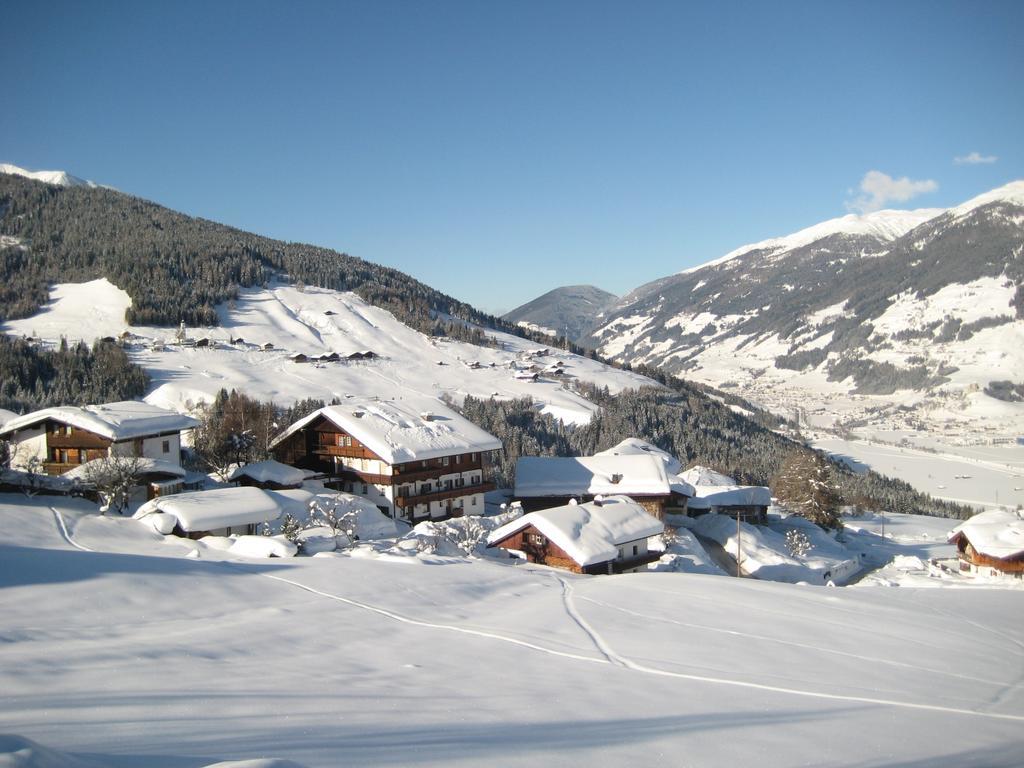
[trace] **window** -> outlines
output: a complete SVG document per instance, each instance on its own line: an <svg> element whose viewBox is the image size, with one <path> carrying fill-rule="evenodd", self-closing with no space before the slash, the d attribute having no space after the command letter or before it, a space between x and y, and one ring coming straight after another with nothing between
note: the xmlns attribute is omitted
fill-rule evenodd
<svg viewBox="0 0 1024 768"><path fill-rule="evenodd" d="M477 504L477 500L476 496L472 496L474 497L471 497L471 504L472 506L476 506Z"/></svg>
<svg viewBox="0 0 1024 768"><path fill-rule="evenodd" d="M638 545L633 545L632 550L633 550L632 554L635 556L638 555Z"/></svg>
<svg viewBox="0 0 1024 768"><path fill-rule="evenodd" d="M72 435L72 426L70 425L66 425L65 428L65 435L69 436Z"/></svg>
<svg viewBox="0 0 1024 768"><path fill-rule="evenodd" d="M528 535L528 540L530 544L535 546L542 547L546 545L546 540L544 536L540 534L532 533ZM473 499L474 503L475 503L475 498Z"/></svg>
<svg viewBox="0 0 1024 768"><path fill-rule="evenodd" d="M449 457L443 457L442 461L442 465L445 466L449 466Z"/></svg>
<svg viewBox="0 0 1024 768"><path fill-rule="evenodd" d="M472 461L476 461L477 459L477 453L472 453L471 455L471 459Z"/></svg>
<svg viewBox="0 0 1024 768"><path fill-rule="evenodd" d="M445 481L445 489L449 491L452 487L452 483L451 479L449 479Z"/></svg>
<svg viewBox="0 0 1024 768"><path fill-rule="evenodd" d="M460 487L459 488L463 487L464 483L464 478L460 477L456 479L456 487Z"/></svg>
<svg viewBox="0 0 1024 768"><path fill-rule="evenodd" d="M368 486L365 482L362 485L362 494L365 495L368 493Z"/></svg>
<svg viewBox="0 0 1024 768"><path fill-rule="evenodd" d="M166 454L170 452L170 440L162 440L162 453Z"/></svg>
<svg viewBox="0 0 1024 768"><path fill-rule="evenodd" d="M422 468L427 468L427 462L428 461L425 460L421 461Z"/></svg>
<svg viewBox="0 0 1024 768"><path fill-rule="evenodd" d="M86 459L87 454L85 449L78 449L78 463L81 464L86 462L87 458Z"/></svg>
<svg viewBox="0 0 1024 768"><path fill-rule="evenodd" d="M461 455L457 455L455 458L455 461L456 465L462 464L461 463Z"/></svg>

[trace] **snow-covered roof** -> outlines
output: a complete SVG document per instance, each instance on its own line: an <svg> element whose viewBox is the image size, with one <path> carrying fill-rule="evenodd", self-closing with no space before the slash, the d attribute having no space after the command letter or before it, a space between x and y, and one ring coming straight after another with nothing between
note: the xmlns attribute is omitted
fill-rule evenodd
<svg viewBox="0 0 1024 768"><path fill-rule="evenodd" d="M451 410L436 402L431 404L429 413L401 401L350 400L340 405L327 406L294 423L272 441L271 447L322 416L353 437L390 464L441 457L464 453L497 450L503 446L498 439Z"/></svg>
<svg viewBox="0 0 1024 768"><path fill-rule="evenodd" d="M199 423L191 417L139 401L123 401L98 405L76 406L62 406L47 408L14 418L6 422L0 430L0 434L9 434L17 430L33 426L49 419L85 430L116 441L174 432L196 427Z"/></svg>
<svg viewBox="0 0 1024 768"><path fill-rule="evenodd" d="M990 510L978 514L960 524L950 532L948 538L951 542L961 535L965 536L976 551L989 557L1003 559L1024 553L1024 519L1017 512L1002 510Z"/></svg>
<svg viewBox="0 0 1024 768"><path fill-rule="evenodd" d="M709 509L716 506L720 507L733 506L771 506L771 493L769 488L761 486L743 486L733 485L729 486L713 485L707 486L695 485L694 494L687 503L688 509Z"/></svg>
<svg viewBox="0 0 1024 768"><path fill-rule="evenodd" d="M176 463L165 460L140 457L138 458L128 458L127 460L136 462L136 468L139 475L167 475L179 478L184 478L188 475L188 471ZM91 471L100 469L106 464L115 462L125 457L116 457L112 460L108 456L83 463L64 473L63 476L69 479L87 480Z"/></svg>
<svg viewBox="0 0 1024 768"><path fill-rule="evenodd" d="M305 470L300 469L272 460L266 460L249 464L236 468L227 479L232 482L236 481L243 477L247 477L259 483L271 482L284 486L301 484L308 474Z"/></svg>
<svg viewBox="0 0 1024 768"><path fill-rule="evenodd" d="M682 467L678 459L662 449L645 440L633 437L625 439L611 448L594 455L601 456L612 455L616 456L625 455L652 455L657 457L664 463L667 474L677 474L681 472Z"/></svg>
<svg viewBox="0 0 1024 768"><path fill-rule="evenodd" d="M612 496L604 499L601 503L593 502L567 505L527 514L493 531L488 537L488 544L493 545L531 525L560 548L582 567L614 559L618 554L617 545L646 538L663 532L664 525L638 504L623 496Z"/></svg>
<svg viewBox="0 0 1024 768"><path fill-rule="evenodd" d="M635 455L601 455L589 457L519 457L516 468L515 497L567 496L609 494L644 495L669 495L670 486L663 462L657 457L647 454Z"/></svg>
<svg viewBox="0 0 1024 768"><path fill-rule="evenodd" d="M139 519L156 512L172 515L177 519L179 525L185 532L206 531L236 526L266 522L278 518L282 511L279 502L266 491L252 486L226 488L158 497L141 506L132 517Z"/></svg>
<svg viewBox="0 0 1024 768"><path fill-rule="evenodd" d="M713 486L736 487L737 483L735 479L706 467L698 465L691 468L681 473L680 477L686 482L694 486Z"/></svg>

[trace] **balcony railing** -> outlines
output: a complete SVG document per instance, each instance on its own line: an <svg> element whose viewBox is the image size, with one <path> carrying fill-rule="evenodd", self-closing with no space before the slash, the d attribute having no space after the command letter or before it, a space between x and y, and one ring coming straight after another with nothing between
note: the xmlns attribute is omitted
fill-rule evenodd
<svg viewBox="0 0 1024 768"><path fill-rule="evenodd" d="M495 486L493 482L481 482L474 484L467 484L461 487L455 487L441 490L396 497L395 503L400 507L404 507L462 497L494 490Z"/></svg>

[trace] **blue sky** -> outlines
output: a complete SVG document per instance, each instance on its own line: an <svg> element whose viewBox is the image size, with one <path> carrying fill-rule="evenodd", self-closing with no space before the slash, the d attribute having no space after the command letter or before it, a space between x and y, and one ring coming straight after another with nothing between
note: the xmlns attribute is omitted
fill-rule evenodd
<svg viewBox="0 0 1024 768"><path fill-rule="evenodd" d="M486 310L505 311L561 284L591 283L616 293L716 257L744 243L784 234L846 212L865 196L858 187L871 171L879 194L870 204L896 208L948 206L1024 175L1024 2L860 2L428 2L218 3L6 2L3 6L0 160L36 170L62 169L186 212L277 238L316 243L400 269Z"/></svg>

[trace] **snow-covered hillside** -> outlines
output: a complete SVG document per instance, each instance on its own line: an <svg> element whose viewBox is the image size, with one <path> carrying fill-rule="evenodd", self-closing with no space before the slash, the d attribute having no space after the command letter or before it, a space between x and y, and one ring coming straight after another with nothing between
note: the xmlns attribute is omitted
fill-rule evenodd
<svg viewBox="0 0 1024 768"><path fill-rule="evenodd" d="M250 396L286 404L309 397L327 400L356 396L422 400L424 408L444 394L460 402L465 396L510 398L531 395L543 411L570 423L586 423L596 407L571 390L572 379L586 380L614 391L653 383L645 378L507 334L488 333L496 346L488 347L429 337L400 323L388 312L365 303L356 294L285 285L243 290L237 302L219 308L220 327L186 330L192 345L175 345L175 329L126 326L123 317L131 299L105 278L83 284L62 284L52 287L51 300L35 317L5 322L0 328L5 333L41 338L52 343L62 338L90 340L130 331L129 354L152 376L153 388L146 400L183 411L203 401L210 402L221 388L236 388ZM537 382L514 378L514 368L536 364L541 370L557 360L563 363L565 375L541 374ZM373 359L331 362L295 362L292 357L300 353L312 358L336 352L341 357L371 351ZM206 338L211 346L193 345Z"/></svg>
<svg viewBox="0 0 1024 768"><path fill-rule="evenodd" d="M0 587L3 615L0 649L0 721L6 731L75 757L63 765L197 767L220 761L280 757L312 768L345 765L629 765L653 759L661 765L857 766L1008 766L1019 762L1024 711L1024 628L1016 619L1024 609L1024 590L824 588L689 574L653 573L614 577L581 577L535 566L446 557L326 557L253 561L208 548L168 543L139 521L91 516L87 503L4 496L0 498ZM8 737L0 745L25 743Z"/></svg>
<svg viewBox="0 0 1024 768"><path fill-rule="evenodd" d="M30 171L11 164L0 163L0 173L17 175L50 184L61 186L83 186L93 188L100 186L94 182L71 175L64 171Z"/></svg>

